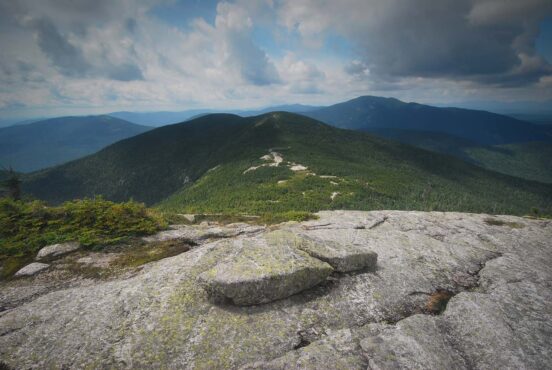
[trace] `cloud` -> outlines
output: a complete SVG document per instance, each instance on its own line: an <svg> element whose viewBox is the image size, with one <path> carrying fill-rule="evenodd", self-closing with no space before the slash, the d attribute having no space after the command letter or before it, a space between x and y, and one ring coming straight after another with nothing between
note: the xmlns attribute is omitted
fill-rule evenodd
<svg viewBox="0 0 552 370"><path fill-rule="evenodd" d="M358 60L354 60L347 64L344 68L345 72L350 75L360 79L368 77L370 73L368 66L362 61Z"/></svg>
<svg viewBox="0 0 552 370"><path fill-rule="evenodd" d="M293 93L304 94L315 94L323 92L321 86L326 77L325 73L318 68L314 63L301 59L294 53L288 52L280 62L278 66L279 72L286 84L288 90Z"/></svg>
<svg viewBox="0 0 552 370"><path fill-rule="evenodd" d="M46 112L80 114L84 108L89 112L128 109L177 110L195 107L242 108L297 102L308 104L325 104L366 94L393 96L405 99L437 102L495 97L502 99L552 99L550 64L534 50L540 20L551 13L550 0L384 0L229 0L207 5L197 2L209 16L193 19L182 14L182 25L177 14L169 22L155 12L157 6L184 12L187 0L0 0L0 113L23 106Z"/></svg>
<svg viewBox="0 0 552 370"><path fill-rule="evenodd" d="M104 0L90 2L82 0L71 1L63 0L56 1L50 0L44 0L38 3L27 0L22 0L14 3L3 2L0 7L7 12L16 23L11 25L21 30L31 32L37 45L26 45L29 50L36 46L51 63L58 72L65 76L76 78L96 77L126 81L143 79L143 74L132 53L132 47L128 47L125 53L121 53L121 46L116 44L118 40L123 40L137 28L134 18L128 18L122 27L116 17L118 11L124 11L131 8L123 1L117 1L113 2ZM141 14L144 10L131 12L130 15Z"/></svg>
<svg viewBox="0 0 552 370"><path fill-rule="evenodd" d="M69 76L84 76L91 67L86 61L81 51L65 39L59 32L52 22L43 18L41 19L35 19L29 22L30 25L35 32L38 45L42 51L53 63L60 72Z"/></svg>
<svg viewBox="0 0 552 370"><path fill-rule="evenodd" d="M124 61L118 62L112 61L106 50L103 50L103 58L85 57L83 50L72 43L63 35L59 31L52 21L44 18L30 20L29 24L35 33L37 43L42 52L48 57L58 71L64 75L71 77L100 77L123 81L142 80L143 76L140 68L131 62Z"/></svg>
<svg viewBox="0 0 552 370"><path fill-rule="evenodd" d="M462 79L495 84L507 83L530 84L551 73L548 65L543 58L535 59L534 43L539 22L548 14L552 14L552 3L548 0L442 0L437 2L432 0L413 0L406 2L399 0L344 0L339 2L310 0L285 0L280 12L280 22L289 29L298 32L310 46L313 38L322 38L329 33L334 32L344 36L355 44L359 56L374 78L391 79L405 77L424 77ZM355 72L355 64L347 66L349 74ZM523 64L531 59L531 69Z"/></svg>
<svg viewBox="0 0 552 370"><path fill-rule="evenodd" d="M138 66L131 64L124 64L122 65L116 65L109 68L107 76L113 80L124 81L143 80L144 78L142 72Z"/></svg>
<svg viewBox="0 0 552 370"><path fill-rule="evenodd" d="M244 79L252 84L261 86L279 82L279 78L278 73L274 65L269 59L265 52L252 42L250 33L253 26L253 21L249 14L247 9L240 5L227 2L220 2L217 7L217 13L214 32L218 35L222 41L220 46L224 51L225 59L227 63L234 65Z"/></svg>

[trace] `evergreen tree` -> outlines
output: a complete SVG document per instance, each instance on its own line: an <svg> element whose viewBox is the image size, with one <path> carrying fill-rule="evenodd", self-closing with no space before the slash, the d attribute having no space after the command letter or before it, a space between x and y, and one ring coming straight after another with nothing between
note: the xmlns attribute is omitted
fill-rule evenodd
<svg viewBox="0 0 552 370"><path fill-rule="evenodd" d="M21 200L21 184L22 182L19 174L10 167L7 171L6 179L2 182L2 186L7 196L15 200Z"/></svg>

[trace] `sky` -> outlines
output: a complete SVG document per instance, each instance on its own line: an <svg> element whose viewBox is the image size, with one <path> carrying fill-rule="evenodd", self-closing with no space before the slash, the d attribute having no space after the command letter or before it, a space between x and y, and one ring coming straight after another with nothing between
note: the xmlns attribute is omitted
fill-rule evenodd
<svg viewBox="0 0 552 370"><path fill-rule="evenodd" d="M232 1L194 0L0 0L0 118L92 114L120 111L176 111L200 108L241 109L293 103L328 105L362 95L378 95L429 104L519 110L552 110L552 0L236 0Z"/></svg>

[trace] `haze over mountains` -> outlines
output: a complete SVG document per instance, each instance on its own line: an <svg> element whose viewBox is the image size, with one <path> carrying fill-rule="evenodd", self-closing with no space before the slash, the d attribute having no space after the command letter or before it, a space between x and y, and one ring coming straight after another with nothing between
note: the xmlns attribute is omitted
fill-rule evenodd
<svg viewBox="0 0 552 370"><path fill-rule="evenodd" d="M308 116L341 128L369 131L376 128L403 129L444 133L467 139L483 145L491 145L552 139L552 135L547 128L505 116L484 111L454 108L440 108L414 103L405 103L397 99L368 96L363 96L352 100L305 113Z"/></svg>
<svg viewBox="0 0 552 370"><path fill-rule="evenodd" d="M511 175L544 182L552 182L552 126L536 124L489 112L455 108L440 108L414 103L405 103L396 99L367 96L363 96L352 100L304 113L308 116L337 127L370 132L376 135L430 150L452 155L489 169Z"/></svg>
<svg viewBox="0 0 552 370"><path fill-rule="evenodd" d="M307 112L318 109L320 107L297 104L290 104L286 105L272 106L255 110L226 110L204 109L195 109L176 112L117 112L109 113L110 116L126 120L138 124L156 127L182 122L205 114L222 113L226 113L235 114L244 117L257 115L274 111L285 111L295 113L300 113Z"/></svg>
<svg viewBox="0 0 552 370"><path fill-rule="evenodd" d="M17 125L0 129L0 165L12 168L21 172L29 172L67 162L95 152L108 145L125 138L130 137L149 130L149 127L142 126L109 116L101 116L73 117L61 117L25 124Z"/></svg>
<svg viewBox="0 0 552 370"><path fill-rule="evenodd" d="M236 212L257 213L296 210L314 211L321 209L451 209L475 212L525 213L533 206L548 211L552 194L549 186L495 173L454 158L378 138L366 133L335 128L298 114L278 112L247 118L226 114L207 115L188 122L162 127L116 143L91 156L31 175L23 188L35 196L55 203L74 198L99 195L115 200L135 199L151 205L157 204L166 209L193 212Z"/></svg>
<svg viewBox="0 0 552 370"><path fill-rule="evenodd" d="M272 111L297 112L337 127L369 132L378 136L398 141L425 149L451 155L474 164L510 175L543 182L552 182L552 167L550 157L552 150L552 126L535 124L488 112L454 108L440 108L414 103L405 103L396 99L364 96L349 101L326 107L319 107L296 104L271 107L256 111L235 111L237 115L244 117L257 115ZM107 116L76 117L45 120L31 124L18 124L12 127L0 130L0 141L7 144L0 149L0 164L25 172L36 170L63 163L92 153L112 143L148 130L151 126L164 125L170 122L181 122L208 114L214 110L189 110L180 112L158 112L142 113L120 112ZM136 125L120 118L144 124Z"/></svg>

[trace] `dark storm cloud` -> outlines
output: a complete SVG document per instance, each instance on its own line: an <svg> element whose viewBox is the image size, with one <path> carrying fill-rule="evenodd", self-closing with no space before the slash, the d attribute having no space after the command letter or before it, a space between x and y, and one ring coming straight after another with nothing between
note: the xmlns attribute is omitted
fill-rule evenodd
<svg viewBox="0 0 552 370"><path fill-rule="evenodd" d="M408 1L392 0L381 1L371 0L345 0L338 3L326 2L322 4L309 0L299 0L289 5L292 15L288 22L301 30L317 32L314 20L326 19L325 28L342 34L354 43L363 63L369 68L371 78L391 79L405 77L422 77L454 79L467 79L491 84L520 85L532 83L552 73L550 66L544 59L538 57L534 48L539 23L548 16L552 16L552 0L415 0ZM362 64L357 63L346 67L346 73L359 76ZM312 14L293 13L293 10L306 5Z"/></svg>
<svg viewBox="0 0 552 370"><path fill-rule="evenodd" d="M408 2L412 5L397 10L394 16L395 25L378 24L372 32L377 31L377 37L366 37L361 42L367 60L375 73L397 76L460 76L507 72L518 60L515 52L511 47L512 40L521 30L502 27L487 27L483 30L469 26L466 17L470 9L466 2L455 0L419 1Z"/></svg>

